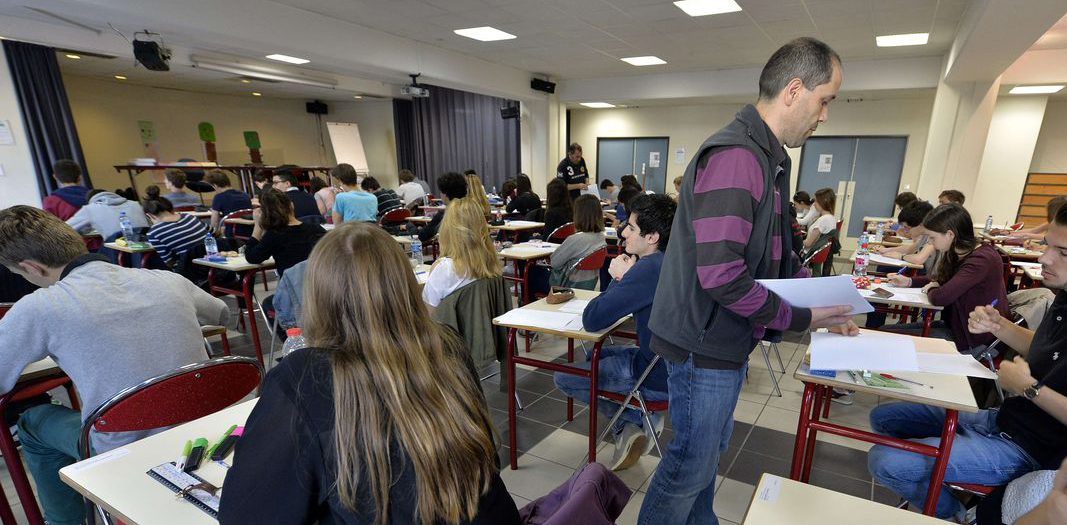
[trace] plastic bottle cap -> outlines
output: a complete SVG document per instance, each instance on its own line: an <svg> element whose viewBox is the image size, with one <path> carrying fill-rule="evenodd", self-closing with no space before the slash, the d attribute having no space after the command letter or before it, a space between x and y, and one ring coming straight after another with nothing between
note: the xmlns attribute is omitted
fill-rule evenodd
<svg viewBox="0 0 1067 525"><path fill-rule="evenodd" d="M286 330L286 334L290 337L303 335L302 334L301 328L296 327L298 328L290 328Z"/></svg>

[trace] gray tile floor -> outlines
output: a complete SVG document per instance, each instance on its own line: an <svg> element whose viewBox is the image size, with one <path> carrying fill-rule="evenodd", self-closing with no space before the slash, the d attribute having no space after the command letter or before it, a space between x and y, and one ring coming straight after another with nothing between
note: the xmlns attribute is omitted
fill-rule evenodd
<svg viewBox="0 0 1067 525"><path fill-rule="evenodd" d="M722 524L740 523L761 474L767 472L788 477L803 385L791 376L804 352L806 341L794 339L778 345L788 374L778 373L782 397L773 394L770 373L757 351L751 355L749 377L742 390L735 412L735 424L729 447L719 462L715 511ZM499 377L495 376L483 381L483 389L499 434L502 477L519 506L547 493L566 480L584 461L587 448L588 416L586 404L575 402L575 419L567 422L565 396L554 388L551 373L519 367L516 383L524 409L518 413L517 432L519 470L507 469L507 396L499 391ZM866 469L866 453L870 445L834 436L821 435L817 446L811 483L833 490L894 505L899 499L887 490L873 483ZM646 490L660 459L654 452L618 475L635 492L617 523L628 524L635 523ZM852 406L833 405L830 420L868 430L867 413L881 401L878 397L858 394ZM533 343L532 355L547 360L564 360L566 352L566 340L542 336ZM231 324L228 338L235 355L255 356L250 337ZM0 464L0 482L20 524L26 522L6 469ZM269 351L270 331L260 322L258 326L265 354ZM597 457L604 462L611 457L614 445L601 443ZM664 447L672 435L669 424L661 438ZM597 419L602 432L608 418L601 417ZM217 338L212 345L217 352L222 350ZM256 294L265 297L261 283Z"/></svg>

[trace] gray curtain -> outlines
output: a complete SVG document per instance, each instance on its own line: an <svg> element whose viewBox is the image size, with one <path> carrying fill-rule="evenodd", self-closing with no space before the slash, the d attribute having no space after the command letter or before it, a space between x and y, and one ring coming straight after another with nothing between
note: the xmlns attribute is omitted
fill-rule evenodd
<svg viewBox="0 0 1067 525"><path fill-rule="evenodd" d="M412 101L405 99L393 99L394 125L398 168L411 170L415 173L417 178L428 181L433 179L425 173L416 170L416 147L413 106Z"/></svg>
<svg viewBox="0 0 1067 525"><path fill-rule="evenodd" d="M520 129L518 119L502 119L499 110L506 105L517 105L517 101L428 85L431 95L427 98L417 98L412 101L415 145L415 171L417 175L429 181L434 192L438 193L435 180L441 174L452 171L461 172L471 168L477 172L487 191L500 187L504 179L516 176L520 170ZM398 131L398 152L400 147Z"/></svg>
<svg viewBox="0 0 1067 525"><path fill-rule="evenodd" d="M3 45L22 115L38 181L41 197L45 197L57 188L57 184L51 176L54 163L61 159L71 159L83 168L82 181L85 186L92 187L55 53L55 48L4 39Z"/></svg>

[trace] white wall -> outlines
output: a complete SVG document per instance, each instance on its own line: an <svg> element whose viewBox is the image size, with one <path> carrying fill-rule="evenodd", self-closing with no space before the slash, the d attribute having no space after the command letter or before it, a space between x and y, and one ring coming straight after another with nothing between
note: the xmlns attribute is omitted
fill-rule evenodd
<svg viewBox="0 0 1067 525"><path fill-rule="evenodd" d="M1019 97L1011 95L999 98L994 109L984 150L975 183L973 197L969 196L966 202L967 207L976 222L984 222L987 215L992 215L996 224L1011 224L1015 219L1044 115L1048 96L1031 96Z"/></svg>
<svg viewBox="0 0 1067 525"><path fill-rule="evenodd" d="M41 206L41 199L32 157L26 137L25 128L5 54L0 53L0 120L6 120L10 124L14 139L14 145L0 145L0 165L4 171L0 176L0 210L17 204Z"/></svg>
<svg viewBox="0 0 1067 525"><path fill-rule="evenodd" d="M1050 100L1047 104L1044 117L1030 166L1030 172L1039 173L1067 173L1067 100Z"/></svg>
<svg viewBox="0 0 1067 525"><path fill-rule="evenodd" d="M202 121L211 122L215 128L218 159L221 164L243 164L250 161L243 137L243 131L252 130L259 132L263 161L267 164L332 165L334 161L327 132L317 127L315 116L307 113L303 100L209 94L148 87L77 76L65 76L64 80L86 159L87 167L95 186L107 189L128 186L128 179L114 170L113 166L144 155L137 124L142 119L155 123L161 161L174 161L183 158L204 159L204 154L197 130L197 124ZM349 103L330 103L330 113L321 120L359 123L371 172L386 186L394 186L396 179L396 164L391 101L361 101ZM151 183L152 175L144 172L137 181L140 187Z"/></svg>
<svg viewBox="0 0 1067 525"><path fill-rule="evenodd" d="M577 109L571 111L571 140L583 145L585 158L591 173L596 174L596 146L598 137L670 136L666 180L682 175L694 152L708 136L732 120L741 104L716 104L694 106L662 106L621 109ZM916 187L933 102L931 98L855 102L836 101L830 108L829 120L819 127L818 135L908 135L908 144L900 186ZM788 150L793 160L793 183L795 187L801 148ZM684 146L686 154L684 163L676 165L673 151Z"/></svg>

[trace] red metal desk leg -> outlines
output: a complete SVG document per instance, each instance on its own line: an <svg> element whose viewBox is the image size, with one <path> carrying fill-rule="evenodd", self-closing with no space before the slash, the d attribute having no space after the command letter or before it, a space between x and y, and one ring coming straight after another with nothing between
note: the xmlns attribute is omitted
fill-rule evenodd
<svg viewBox="0 0 1067 525"><path fill-rule="evenodd" d="M594 346L590 359L590 395L588 408L589 414L589 429L588 433L589 445L589 463L596 462L596 448L598 439L597 422L598 413L597 408L598 376L599 355L603 341L598 341Z"/></svg>
<svg viewBox="0 0 1067 525"><path fill-rule="evenodd" d="M516 403L515 394L516 390L515 381L515 364L513 360L515 349L515 341L517 329L511 327L508 331L508 338L506 348L506 364L507 384L508 406L508 422L510 466L512 470L517 470L517 465L516 412Z"/></svg>
<svg viewBox="0 0 1067 525"><path fill-rule="evenodd" d="M261 345L255 318L253 291L256 271L250 270L245 272L245 275L242 279L242 289L248 316L249 329L252 335L255 350L257 358L262 364L263 358Z"/></svg>
<svg viewBox="0 0 1067 525"><path fill-rule="evenodd" d="M938 453L931 476L929 488L924 507L924 514L934 517L946 470L955 433L958 416L958 410L947 410L941 438L938 449Z"/></svg>
<svg viewBox="0 0 1067 525"><path fill-rule="evenodd" d="M116 249L116 264L121 267L126 267L125 262L125 252L120 251Z"/></svg>
<svg viewBox="0 0 1067 525"><path fill-rule="evenodd" d="M143 252L141 255L141 269L148 269L150 260L152 256L155 252Z"/></svg>
<svg viewBox="0 0 1067 525"><path fill-rule="evenodd" d="M923 328L921 333L921 337L928 337L931 327L934 313L933 310L925 309L923 316Z"/></svg>
<svg viewBox="0 0 1067 525"><path fill-rule="evenodd" d="M574 340L569 338L568 339L568 363L574 363ZM573 421L573 398L568 397L567 402L567 421Z"/></svg>
<svg viewBox="0 0 1067 525"><path fill-rule="evenodd" d="M801 481L806 483L809 481L811 468L813 462L814 450L816 442L817 430L811 427L810 423L820 421L820 412L819 408L830 395L829 387L819 385L815 385L815 410L812 411L812 416L809 422L808 432L803 465L803 470L801 474Z"/></svg>
<svg viewBox="0 0 1067 525"><path fill-rule="evenodd" d="M804 449L808 428L809 419L813 408L814 388L814 384L810 383L805 383L805 388L802 397L802 403L799 416L791 468L790 478L796 480L800 480L800 472L803 461L803 457L802 453Z"/></svg>

